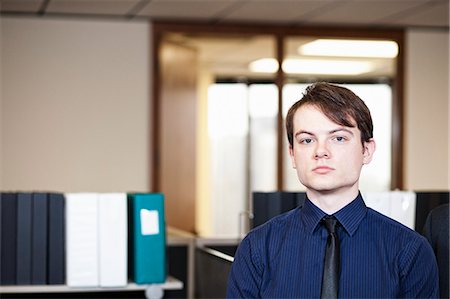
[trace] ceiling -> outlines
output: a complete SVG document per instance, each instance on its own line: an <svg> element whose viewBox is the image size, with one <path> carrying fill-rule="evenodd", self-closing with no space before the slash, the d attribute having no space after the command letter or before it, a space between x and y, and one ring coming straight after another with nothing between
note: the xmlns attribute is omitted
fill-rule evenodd
<svg viewBox="0 0 450 299"><path fill-rule="evenodd" d="M323 26L327 25L377 27L436 27L448 30L449 26L449 0L0 0L0 11L2 15L29 15L71 17L95 17L129 19L145 19L159 21L199 21L213 23L242 23Z"/></svg>

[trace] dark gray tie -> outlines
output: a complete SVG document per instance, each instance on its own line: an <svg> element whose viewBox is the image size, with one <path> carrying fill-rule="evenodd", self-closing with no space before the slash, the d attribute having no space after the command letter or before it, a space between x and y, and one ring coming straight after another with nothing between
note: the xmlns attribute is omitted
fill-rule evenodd
<svg viewBox="0 0 450 299"><path fill-rule="evenodd" d="M337 233L337 227L338 223L337 219L333 216L325 216L322 220L327 229L328 235L324 267L322 286L321 294L321 298L337 298L338 293L340 264L339 239Z"/></svg>

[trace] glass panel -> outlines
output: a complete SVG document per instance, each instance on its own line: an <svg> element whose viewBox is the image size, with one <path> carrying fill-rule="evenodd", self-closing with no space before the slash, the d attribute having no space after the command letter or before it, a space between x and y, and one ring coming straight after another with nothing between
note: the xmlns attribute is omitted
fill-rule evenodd
<svg viewBox="0 0 450 299"><path fill-rule="evenodd" d="M210 189L213 232L217 235L224 235L237 234L239 230L239 214L245 210L245 201L247 197L247 177L246 172L247 162L248 111L247 98L248 91L246 84L214 84L209 87L208 96L208 132L210 147Z"/></svg>
<svg viewBox="0 0 450 299"><path fill-rule="evenodd" d="M199 91L198 124L196 181L196 228L199 235L207 237L238 237L248 230L248 216L251 209L251 190L266 191L276 189L277 131L278 92L274 83L274 73L261 69L254 71L255 62L262 58L274 58L275 44L273 37L258 35L222 35L218 34L193 36L174 33L167 37L171 42L180 44L198 51L198 73Z"/></svg>
<svg viewBox="0 0 450 299"><path fill-rule="evenodd" d="M250 136L250 191L261 191L265 192L277 190L277 125L278 103L278 88L273 84L252 84L249 88Z"/></svg>
<svg viewBox="0 0 450 299"><path fill-rule="evenodd" d="M213 215L214 235L230 235L242 229L239 225L239 217L247 208L246 203L252 191L276 191L277 134L278 92L275 84L253 84L249 85L236 83L232 84L214 84L209 87L208 98L208 132L211 164L210 165L211 208ZM233 217L237 221L230 221Z"/></svg>

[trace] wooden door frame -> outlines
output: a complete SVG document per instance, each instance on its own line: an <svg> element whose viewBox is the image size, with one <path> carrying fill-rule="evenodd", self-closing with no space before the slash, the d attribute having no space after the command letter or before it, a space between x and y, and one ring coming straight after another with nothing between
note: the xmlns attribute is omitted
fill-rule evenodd
<svg viewBox="0 0 450 299"><path fill-rule="evenodd" d="M160 192L160 179L159 175L160 137L158 127L160 123L159 111L160 107L160 91L161 81L159 59L159 51L164 34L175 32L201 36L207 34L213 34L217 36L238 36L254 34L263 35L271 35L275 38L277 47L276 52L276 57L280 63L284 55L284 42L288 37L301 36L315 36L323 38L351 38L392 40L398 44L399 50L396 60L396 76L392 83L393 93L392 122L392 138L391 189L403 189L404 185L404 79L405 44L404 39L405 34L403 29L393 28L331 27L323 27L241 24L236 23L224 24L216 24L196 22L189 23L169 22L154 22L151 26L152 55L151 59L152 63L151 76L153 85L151 119L151 141L152 147L151 168L151 190ZM280 68L274 79L279 91L279 112L277 120L278 124L277 185L279 190L282 190L283 177L282 148L283 144L281 130L283 123L281 109L281 93L284 80L284 74Z"/></svg>

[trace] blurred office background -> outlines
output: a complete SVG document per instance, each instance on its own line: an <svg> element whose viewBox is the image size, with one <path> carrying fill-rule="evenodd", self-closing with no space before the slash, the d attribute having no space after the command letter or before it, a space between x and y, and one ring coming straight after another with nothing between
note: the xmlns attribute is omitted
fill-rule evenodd
<svg viewBox="0 0 450 299"><path fill-rule="evenodd" d="M371 109L375 122L375 138L378 144L374 162L364 169L360 189L365 192L382 192L395 190L424 191L446 191L450 190L449 0L324 0L318 1L294 0L122 0L83 1L67 0L0 0L0 41L1 72L0 89L0 190L51 190L63 192L165 192L167 225L203 238L239 238L249 229L253 192L303 191L290 165L283 123L288 108L311 82L322 80L344 84L359 94ZM335 44L343 42L370 42L350 45Z"/></svg>

